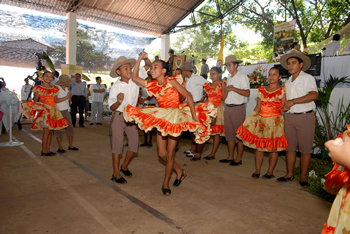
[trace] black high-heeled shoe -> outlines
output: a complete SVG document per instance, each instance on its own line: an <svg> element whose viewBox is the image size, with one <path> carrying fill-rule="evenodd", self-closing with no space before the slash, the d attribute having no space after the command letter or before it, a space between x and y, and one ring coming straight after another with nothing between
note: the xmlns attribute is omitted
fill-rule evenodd
<svg viewBox="0 0 350 234"><path fill-rule="evenodd" d="M162 185L162 190L163 194L169 196L171 194L171 190L168 188L164 188Z"/></svg>
<svg viewBox="0 0 350 234"><path fill-rule="evenodd" d="M258 174L253 173L252 176L252 178L257 179L260 177L260 173Z"/></svg>
<svg viewBox="0 0 350 234"><path fill-rule="evenodd" d="M47 153L43 153L41 150L41 156L52 156L55 155L51 152Z"/></svg>

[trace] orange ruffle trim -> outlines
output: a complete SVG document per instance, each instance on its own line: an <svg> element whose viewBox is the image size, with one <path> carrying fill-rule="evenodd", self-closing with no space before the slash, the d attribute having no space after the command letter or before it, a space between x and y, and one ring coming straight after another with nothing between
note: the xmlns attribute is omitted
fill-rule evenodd
<svg viewBox="0 0 350 234"><path fill-rule="evenodd" d="M58 87L54 86L51 88L45 88L39 85L35 85L33 89L33 93L38 91L39 95L51 96L55 96L57 95L59 91Z"/></svg>
<svg viewBox="0 0 350 234"><path fill-rule="evenodd" d="M210 83L205 83L204 86L206 93L209 94L217 93L218 91L218 90L222 89L222 86L223 82L220 82L220 83L214 86L215 87L210 87Z"/></svg>
<svg viewBox="0 0 350 234"><path fill-rule="evenodd" d="M327 178L324 184L324 189L328 192L332 194L336 195L341 188L346 184L349 188L350 186L350 170L334 162L333 163L333 167L331 171L324 176L327 177ZM345 136L350 138L350 125L347 125L347 131L345 131L337 136L335 139L345 137L344 133L348 134Z"/></svg>
<svg viewBox="0 0 350 234"><path fill-rule="evenodd" d="M195 139L196 143L201 144L208 140L210 137L209 133L210 129L209 124L206 126L198 122L192 121L193 122L186 121L179 123L172 123L166 120L159 118L155 117L151 114L141 112L139 108L128 105L123 112L125 120L129 122L135 121L139 128L144 131L147 132L155 128L164 136L170 135L176 137L180 136L183 131L187 131L194 132L196 137ZM204 122L209 122L209 117L207 112L205 115L206 121ZM197 117L201 120L203 120L204 116L202 115Z"/></svg>
<svg viewBox="0 0 350 234"><path fill-rule="evenodd" d="M239 138L243 140L245 145L251 147L252 149L255 145L255 149L257 149L261 151L265 151L269 152L280 151L285 150L289 144L285 136L284 135L280 137L270 138L260 138L256 135L252 134L247 128L242 125L239 128L236 132L237 133ZM249 144L245 143L248 142Z"/></svg>
<svg viewBox="0 0 350 234"><path fill-rule="evenodd" d="M321 234L333 234L335 230L335 227L331 226L327 226L327 223L324 223L324 228L322 230Z"/></svg>
<svg viewBox="0 0 350 234"><path fill-rule="evenodd" d="M170 80L175 80L182 85L184 84L183 81L183 79L181 75L174 75L170 77L165 77L165 82L162 86L158 85L158 81L156 80L154 80L147 82L147 92L149 96L152 96L157 97L162 96L165 94L165 90L168 88L172 87Z"/></svg>
<svg viewBox="0 0 350 234"><path fill-rule="evenodd" d="M271 93L266 91L265 87L263 86L262 86L258 89L258 93L259 91L263 96L264 99L269 100L277 98L275 97L282 98L283 96L283 94L284 86L281 86L279 90L276 91Z"/></svg>
<svg viewBox="0 0 350 234"><path fill-rule="evenodd" d="M225 136L225 130L224 125L213 125L212 127L211 125L210 131L210 135L215 135L220 134L220 136Z"/></svg>

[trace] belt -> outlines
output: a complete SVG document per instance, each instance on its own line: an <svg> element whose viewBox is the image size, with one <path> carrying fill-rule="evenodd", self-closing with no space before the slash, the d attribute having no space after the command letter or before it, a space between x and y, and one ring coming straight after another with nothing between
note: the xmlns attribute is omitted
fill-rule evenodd
<svg viewBox="0 0 350 234"><path fill-rule="evenodd" d="M115 115L116 114L120 115L123 114L123 112L117 111L115 111Z"/></svg>
<svg viewBox="0 0 350 234"><path fill-rule="evenodd" d="M226 104L227 107L235 107L244 105L246 103L241 103L243 104L236 104L238 105L234 104Z"/></svg>
<svg viewBox="0 0 350 234"><path fill-rule="evenodd" d="M86 97L83 95L71 95L74 97Z"/></svg>
<svg viewBox="0 0 350 234"><path fill-rule="evenodd" d="M309 110L309 111L297 113L289 113L292 114L298 114L296 115L302 114L306 114L314 112L312 111L314 110Z"/></svg>
<svg viewBox="0 0 350 234"><path fill-rule="evenodd" d="M196 104L200 103L200 101L199 101L195 102L193 103Z"/></svg>
<svg viewBox="0 0 350 234"><path fill-rule="evenodd" d="M144 104L144 106L156 106L156 104Z"/></svg>

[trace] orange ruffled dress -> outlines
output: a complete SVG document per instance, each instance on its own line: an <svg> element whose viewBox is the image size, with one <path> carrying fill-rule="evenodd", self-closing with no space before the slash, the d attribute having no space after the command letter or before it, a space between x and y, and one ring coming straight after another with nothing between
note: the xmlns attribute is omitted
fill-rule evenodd
<svg viewBox="0 0 350 234"><path fill-rule="evenodd" d="M176 76L166 77L163 85L159 86L156 80L148 82L146 80L146 86L149 96L155 96L159 107L149 107L139 108L129 105L124 108L124 119L128 122L135 122L141 130L147 132L154 128L156 128L164 136L170 135L176 137L180 136L182 132L188 130L195 133L195 141L200 144L206 142L210 137L209 133L210 131L210 123L216 116L216 111L214 105L209 102L196 105L196 110L197 116L201 123L193 121L190 109L187 103L181 103L181 94L171 85L170 80L175 79L181 84L183 85L183 80L181 75Z"/></svg>
<svg viewBox="0 0 350 234"><path fill-rule="evenodd" d="M328 192L332 194L337 195L334 201L327 221L324 225L325 226L322 231L322 234L337 234L350 233L350 170L334 162L333 163L334 167L329 173L325 175L327 178L324 184L325 184L324 189ZM338 136L337 138L341 138L350 137L350 125L348 125L346 131ZM350 154L349 159L350 161Z"/></svg>
<svg viewBox="0 0 350 234"><path fill-rule="evenodd" d="M226 135L225 134L224 123L224 110L222 104L222 88L223 82L220 82L220 83L214 86L215 87L210 87L210 83L205 83L204 85L204 89L208 97L208 101L210 101L216 108L217 112L217 116L211 124L210 135L214 135L219 134L222 136Z"/></svg>
<svg viewBox="0 0 350 234"><path fill-rule="evenodd" d="M243 144L249 147L254 149L258 149L259 151L272 152L282 151L286 149L288 145L288 142L284 134L284 119L282 115L281 108L281 104L282 98L285 93L285 86L283 86L275 92L267 92L264 85L257 90L257 95L261 100L261 109L259 113L255 111L249 116L246 119L243 124L236 132L239 139L243 140Z"/></svg>
<svg viewBox="0 0 350 234"><path fill-rule="evenodd" d="M53 88L45 88L41 86L37 85L32 89L33 93L39 93L40 100L44 100L44 103L40 102L31 101L27 101L23 103L22 113L31 121L34 119L31 129L36 130L42 130L44 126L52 130L60 130L68 126L68 122L66 121L57 107L55 101L55 96L58 94L59 90L55 85Z"/></svg>

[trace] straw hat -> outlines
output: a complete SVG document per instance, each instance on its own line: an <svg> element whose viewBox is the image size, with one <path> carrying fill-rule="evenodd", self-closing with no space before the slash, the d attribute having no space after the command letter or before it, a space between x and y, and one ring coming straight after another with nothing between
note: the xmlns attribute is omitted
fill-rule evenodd
<svg viewBox="0 0 350 234"><path fill-rule="evenodd" d="M186 70L191 71L193 70L192 65L192 63L190 62L183 62L182 66L180 67L182 70Z"/></svg>
<svg viewBox="0 0 350 234"><path fill-rule="evenodd" d="M128 63L132 66L131 67L132 69L135 65L136 63L136 60L134 59L127 59L126 57L122 56L120 56L116 61L113 66L110 72L110 75L112 78L119 77L119 76L116 72L117 69L121 66Z"/></svg>
<svg viewBox="0 0 350 234"><path fill-rule="evenodd" d="M288 53L283 55L280 59L280 62L283 68L286 68L284 69L288 70L287 61L289 58L294 57L300 58L303 62L303 65L302 70L305 71L310 68L311 64L311 61L309 57L304 54L301 53L295 50L290 50L292 51Z"/></svg>
<svg viewBox="0 0 350 234"><path fill-rule="evenodd" d="M225 63L222 65L227 65L227 63L232 63L237 62L238 63L242 63L242 60L237 60L235 55L229 55L231 56L227 56L225 59Z"/></svg>
<svg viewBox="0 0 350 234"><path fill-rule="evenodd" d="M64 74L63 74L59 76L59 81L56 82L55 85L65 85L71 83L72 81L69 77L68 75Z"/></svg>

